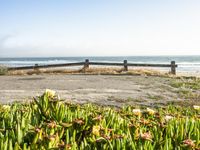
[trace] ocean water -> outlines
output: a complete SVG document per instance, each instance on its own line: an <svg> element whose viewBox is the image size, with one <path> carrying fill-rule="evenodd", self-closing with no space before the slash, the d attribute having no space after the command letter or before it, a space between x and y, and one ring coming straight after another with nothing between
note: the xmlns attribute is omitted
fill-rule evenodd
<svg viewBox="0 0 200 150"><path fill-rule="evenodd" d="M0 58L0 65L5 65L9 67L28 66L30 66L36 64L42 65L51 64L67 63L74 62L81 62L85 60L85 59L89 59L90 61L103 62L123 62L123 60L126 60L131 63L143 63L162 64L170 64L171 61L176 61L176 65L177 63L178 65L177 71L184 72L191 72L200 73L200 56L121 56L119 57L48 57L28 58ZM159 69L163 69L162 68L159 68ZM167 68L163 68L164 69L166 69Z"/></svg>

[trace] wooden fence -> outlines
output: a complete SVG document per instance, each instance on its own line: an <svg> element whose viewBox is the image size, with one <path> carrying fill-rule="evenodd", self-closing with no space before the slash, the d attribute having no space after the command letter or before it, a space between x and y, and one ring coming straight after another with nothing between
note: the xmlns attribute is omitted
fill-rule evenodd
<svg viewBox="0 0 200 150"><path fill-rule="evenodd" d="M41 65L35 64L34 66L30 66L16 67L9 67L8 70L18 70L35 69L47 68L64 67L79 66L83 66L85 70L86 69L89 68L90 65L107 66L122 66L124 67L124 71L128 71L128 67L130 66L141 67L167 67L171 68L171 72L172 74L176 74L176 67L178 67L179 66L175 64L175 61L171 61L171 63L169 64L149 64L133 63L128 63L128 61L126 60L123 61L123 63L119 63L105 62L90 62L89 59L86 59L85 62L69 63L61 64L57 64Z"/></svg>

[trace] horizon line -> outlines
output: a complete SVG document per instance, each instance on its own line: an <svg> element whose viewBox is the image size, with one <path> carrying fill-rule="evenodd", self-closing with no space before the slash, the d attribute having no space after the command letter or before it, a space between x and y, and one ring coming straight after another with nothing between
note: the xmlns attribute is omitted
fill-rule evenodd
<svg viewBox="0 0 200 150"><path fill-rule="evenodd" d="M109 55L105 56L102 55L100 56L95 55L91 56L36 56L30 57L32 56L24 56L20 57L22 56L18 57L19 56L13 57L1 57L0 55L0 58L12 58L10 59L15 58L74 58L72 57L76 58L80 57L78 58L93 57L182 57L193 56L200 57L200 54L196 55L192 54L194 55L186 55L182 54L184 55L132 55L128 56L118 55L111 55L107 56Z"/></svg>

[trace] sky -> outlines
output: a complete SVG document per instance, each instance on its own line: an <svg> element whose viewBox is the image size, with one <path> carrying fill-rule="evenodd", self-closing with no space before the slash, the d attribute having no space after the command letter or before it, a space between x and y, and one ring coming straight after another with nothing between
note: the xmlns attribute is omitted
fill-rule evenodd
<svg viewBox="0 0 200 150"><path fill-rule="evenodd" d="M124 56L147 55L200 55L200 0L0 0L0 57L31 57L88 56Z"/></svg>

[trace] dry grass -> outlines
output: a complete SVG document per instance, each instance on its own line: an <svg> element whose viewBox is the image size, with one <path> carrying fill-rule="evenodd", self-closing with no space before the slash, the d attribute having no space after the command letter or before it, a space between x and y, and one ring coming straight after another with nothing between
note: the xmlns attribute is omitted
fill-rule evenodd
<svg viewBox="0 0 200 150"><path fill-rule="evenodd" d="M9 71L8 74L11 75L24 75L41 74L84 74L101 75L139 75L156 76L173 76L166 72L161 72L157 70L142 68L129 69L128 71L124 71L122 68L112 67L107 67L103 68L97 67L92 67L94 68L82 69L63 69L65 68L59 69L47 69L29 70L21 70Z"/></svg>
<svg viewBox="0 0 200 150"><path fill-rule="evenodd" d="M0 75L6 75L8 71L6 66L4 66L0 65Z"/></svg>

